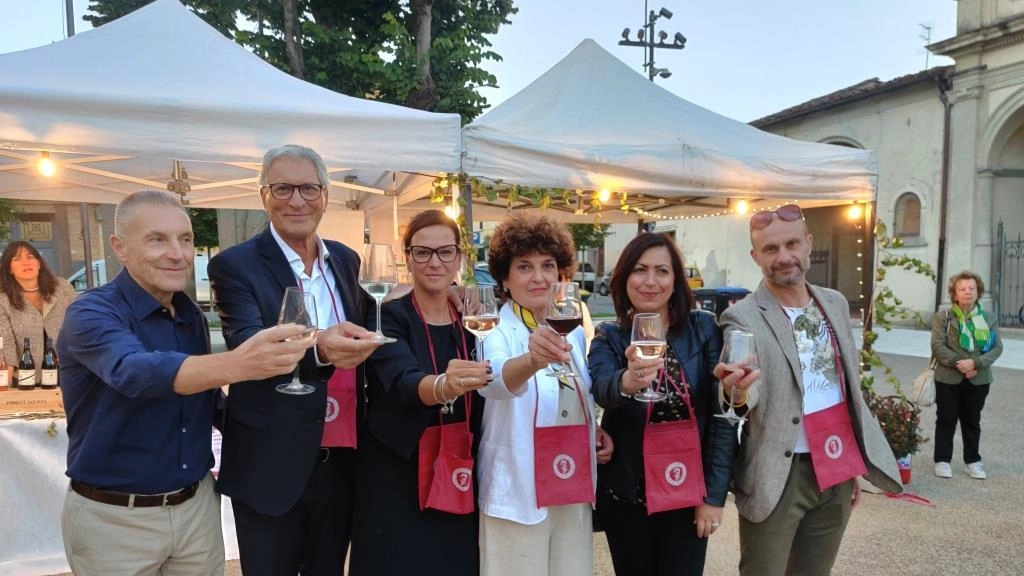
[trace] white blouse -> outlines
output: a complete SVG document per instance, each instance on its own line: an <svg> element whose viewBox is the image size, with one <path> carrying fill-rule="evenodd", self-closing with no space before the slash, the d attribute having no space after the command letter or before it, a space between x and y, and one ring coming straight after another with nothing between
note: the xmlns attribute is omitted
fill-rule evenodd
<svg viewBox="0 0 1024 576"><path fill-rule="evenodd" d="M547 369L540 370L516 393L511 392L503 381L502 375L505 362L526 353L530 332L513 311L509 302L499 312L500 324L484 341L484 355L492 364L494 380L479 392L487 399L483 415L481 438L477 458L477 470L480 511L486 515L529 525L540 524L547 516L547 508L537 508L535 492L533 438L535 405L537 427L553 426L558 422L559 386L556 377L546 376ZM590 393L591 381L585 358L586 344L583 328L578 328L566 337L572 348L572 362L590 419L591 470L596 489L596 467L594 402Z"/></svg>

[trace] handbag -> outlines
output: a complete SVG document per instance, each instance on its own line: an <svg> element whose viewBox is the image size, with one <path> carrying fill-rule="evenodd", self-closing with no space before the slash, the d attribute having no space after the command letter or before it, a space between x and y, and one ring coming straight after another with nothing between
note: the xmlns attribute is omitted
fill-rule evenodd
<svg viewBox="0 0 1024 576"><path fill-rule="evenodd" d="M923 407L932 406L935 402L935 373L936 359L933 357L928 368L914 379L911 400L914 404Z"/></svg>

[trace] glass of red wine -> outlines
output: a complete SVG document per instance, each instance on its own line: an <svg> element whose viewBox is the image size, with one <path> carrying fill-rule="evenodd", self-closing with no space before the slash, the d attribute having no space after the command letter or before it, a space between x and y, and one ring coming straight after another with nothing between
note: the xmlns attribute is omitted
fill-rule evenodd
<svg viewBox="0 0 1024 576"><path fill-rule="evenodd" d="M757 358L754 346L754 337L752 333L737 330L733 330L726 334L721 357L721 362L734 372L741 371L744 376L755 370L758 366ZM732 424L744 422L746 418L738 414L735 410L735 387L732 388L729 398L729 408L725 413L715 414L716 417L723 418Z"/></svg>
<svg viewBox="0 0 1024 576"><path fill-rule="evenodd" d="M582 325L582 301L580 297L580 286L574 282L560 282L551 284L544 316L547 326L560 335L564 344L566 342L565 337L574 330ZM575 376L569 363L563 363L557 368L552 364L552 371L547 375L571 377Z"/></svg>

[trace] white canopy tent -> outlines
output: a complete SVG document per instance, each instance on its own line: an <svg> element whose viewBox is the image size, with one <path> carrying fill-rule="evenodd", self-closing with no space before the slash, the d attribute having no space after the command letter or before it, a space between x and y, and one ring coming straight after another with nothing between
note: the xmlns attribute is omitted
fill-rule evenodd
<svg viewBox="0 0 1024 576"><path fill-rule="evenodd" d="M872 152L847 147L793 140L768 133L699 107L652 83L588 38L557 64L517 94L465 127L463 171L472 176L527 186L589 191L601 189L628 193L629 204L657 214L711 213L726 208L729 198L798 200L805 205L872 199L877 179L877 164ZM573 206L552 205L593 221L593 209L586 200ZM507 199L495 203L475 202L474 211L485 214L508 207ZM623 221L617 200L606 206L604 222Z"/></svg>
<svg viewBox="0 0 1024 576"><path fill-rule="evenodd" d="M186 169L191 189L184 198L192 208L261 208L256 185L260 159L267 149L290 142L315 148L328 164L332 180L329 211L355 211L362 223L362 211L379 204L391 205L389 196L429 190L430 179L416 176L458 170L460 149L460 116L431 113L338 94L283 73L212 28L176 0L159 0L127 16L53 45L0 55L0 198L113 204L136 189L167 187L175 159ZM56 177L40 178L34 165L44 150L59 164Z"/></svg>

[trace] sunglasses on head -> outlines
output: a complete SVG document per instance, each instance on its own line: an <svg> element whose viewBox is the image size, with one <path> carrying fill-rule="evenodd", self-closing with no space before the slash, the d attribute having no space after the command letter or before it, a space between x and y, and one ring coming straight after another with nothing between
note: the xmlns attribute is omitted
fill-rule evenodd
<svg viewBox="0 0 1024 576"><path fill-rule="evenodd" d="M752 215L749 222L751 230L760 230L765 228L770 225L776 215L781 221L790 222L802 219L802 211L800 207L793 204L789 204L772 211L764 211L758 212Z"/></svg>

